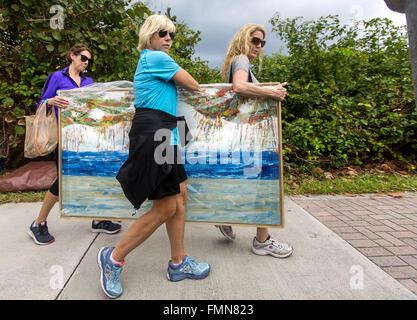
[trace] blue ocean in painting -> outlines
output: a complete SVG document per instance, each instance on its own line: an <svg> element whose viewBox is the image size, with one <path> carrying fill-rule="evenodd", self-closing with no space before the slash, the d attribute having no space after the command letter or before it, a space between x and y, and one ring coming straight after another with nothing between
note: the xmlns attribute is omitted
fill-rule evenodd
<svg viewBox="0 0 417 320"><path fill-rule="evenodd" d="M256 154L246 152L222 153L204 153L200 150L194 154L181 152L188 178L186 186L188 191L187 195L186 222L229 223L233 224L279 226L281 222L278 159L278 154L271 151L266 151ZM127 152L80 152L62 151L62 212L64 216L79 217L136 218L150 210L152 201L146 200L139 210L135 211L132 205L125 197L119 183L115 178L121 166L128 157Z"/></svg>
<svg viewBox="0 0 417 320"><path fill-rule="evenodd" d="M181 152L181 158L183 159L188 178L222 179L244 179L279 180L278 153L271 151L263 151L262 153L240 152L231 152L227 153L217 152L211 152L203 153L199 150L198 153L187 153ZM62 174L73 176L91 176L114 177L116 176L122 164L127 160L128 156L127 152L107 151L98 153L94 152L77 152L62 150Z"/></svg>

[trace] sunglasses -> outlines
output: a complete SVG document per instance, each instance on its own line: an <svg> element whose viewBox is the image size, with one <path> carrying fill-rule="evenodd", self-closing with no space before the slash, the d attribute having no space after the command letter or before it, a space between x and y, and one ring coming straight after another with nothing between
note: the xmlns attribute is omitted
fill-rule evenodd
<svg viewBox="0 0 417 320"><path fill-rule="evenodd" d="M158 33L158 34L160 38L164 38L167 35L168 31L166 30L160 30ZM175 34L174 32L169 32L169 37L170 35L171 40L174 40Z"/></svg>
<svg viewBox="0 0 417 320"><path fill-rule="evenodd" d="M254 45L258 46L260 43L262 48L263 47L264 47L266 42L265 40L261 40L261 39L257 37L253 37L251 41Z"/></svg>
<svg viewBox="0 0 417 320"><path fill-rule="evenodd" d="M88 63L91 64L93 61L93 59L90 59L86 56L82 54L78 53L75 55L79 55L81 56L81 60L82 62L86 62L88 59Z"/></svg>

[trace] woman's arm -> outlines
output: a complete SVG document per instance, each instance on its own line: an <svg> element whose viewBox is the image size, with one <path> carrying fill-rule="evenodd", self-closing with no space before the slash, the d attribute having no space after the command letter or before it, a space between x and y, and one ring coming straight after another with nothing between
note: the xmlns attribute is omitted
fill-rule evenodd
<svg viewBox="0 0 417 320"><path fill-rule="evenodd" d="M237 93L243 96L252 97L270 97L281 101L285 98L286 94L286 88L283 87L287 84L286 82L278 84L278 85L272 88L261 87L247 81L248 77L248 72L240 69L234 73L233 78L233 90Z"/></svg>
<svg viewBox="0 0 417 320"><path fill-rule="evenodd" d="M52 73L47 79L45 83L42 91L42 95L40 101L37 106L37 108L46 100L48 100L48 105L49 107L56 106L60 108L64 108L68 107L69 103L67 99L60 97L56 95L57 87L57 81L55 75L55 73Z"/></svg>
<svg viewBox="0 0 417 320"><path fill-rule="evenodd" d="M197 81L185 70L181 68L180 69L172 78L176 83L180 85L189 90L193 90L195 91L199 89L199 85Z"/></svg>

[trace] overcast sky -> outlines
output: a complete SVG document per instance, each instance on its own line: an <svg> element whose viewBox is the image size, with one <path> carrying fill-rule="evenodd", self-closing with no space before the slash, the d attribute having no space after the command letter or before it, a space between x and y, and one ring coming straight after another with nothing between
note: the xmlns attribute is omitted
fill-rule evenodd
<svg viewBox="0 0 417 320"><path fill-rule="evenodd" d="M201 40L196 46L196 56L209 62L209 67L220 67L225 56L228 44L235 33L244 25L248 23L262 24L267 30L265 54L270 54L274 52L279 52L283 45L276 34L271 33L272 25L268 22L278 11L283 19L301 16L308 20L314 19L331 14L338 14L342 23L347 24L353 19L368 19L378 17L391 19L397 25L406 25L405 15L391 11L382 0L293 0L289 1L275 0L147 0L148 5L151 10L164 12L168 6L172 8L171 14L176 15L178 21L184 21L191 29L201 31Z"/></svg>

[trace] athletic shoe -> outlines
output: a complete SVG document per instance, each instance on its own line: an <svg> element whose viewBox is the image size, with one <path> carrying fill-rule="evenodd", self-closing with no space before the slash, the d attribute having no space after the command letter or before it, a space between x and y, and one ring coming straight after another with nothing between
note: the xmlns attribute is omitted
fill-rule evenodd
<svg viewBox="0 0 417 320"><path fill-rule="evenodd" d="M109 234L114 234L118 232L122 229L122 226L120 224L114 223L110 221L99 221L96 225L93 220L92 222L92 226L91 231L94 232L101 232Z"/></svg>
<svg viewBox="0 0 417 320"><path fill-rule="evenodd" d="M36 221L33 221L28 231L29 236L31 237L36 244L41 245L47 245L55 241L55 238L49 234L47 224L47 222L41 222L38 226L34 226L35 222Z"/></svg>
<svg viewBox="0 0 417 320"><path fill-rule="evenodd" d="M221 233L228 239L232 241L236 238L236 235L235 235L231 226L221 225L216 225L217 228L219 228Z"/></svg>
<svg viewBox="0 0 417 320"><path fill-rule="evenodd" d="M173 281L178 281L182 280L186 278L195 279L202 279L208 276L210 272L210 264L203 262L197 262L191 258L189 256L185 255L181 264L175 267L170 260L168 266L167 276L168 280Z"/></svg>
<svg viewBox="0 0 417 320"><path fill-rule="evenodd" d="M113 299L118 297L123 293L123 289L119 277L124 265L124 261L122 264L113 263L110 258L111 255L115 247L103 247L98 254L98 264L101 270L100 281L101 286L104 292L108 297Z"/></svg>
<svg viewBox="0 0 417 320"><path fill-rule="evenodd" d="M279 242L269 236L264 243L257 241L256 236L253 241L252 252L258 255L271 255L278 258L285 258L291 255L293 251L292 246L287 243L283 242Z"/></svg>

